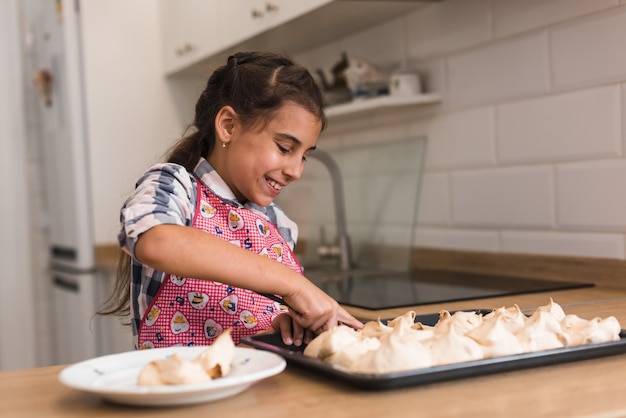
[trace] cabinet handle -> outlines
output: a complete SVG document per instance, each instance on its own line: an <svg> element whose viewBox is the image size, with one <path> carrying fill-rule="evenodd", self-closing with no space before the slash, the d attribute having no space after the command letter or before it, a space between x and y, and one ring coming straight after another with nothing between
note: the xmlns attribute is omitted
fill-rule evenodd
<svg viewBox="0 0 626 418"><path fill-rule="evenodd" d="M276 12L279 10L279 6L275 3L271 2L269 2L266 4L266 8L267 12Z"/></svg>
<svg viewBox="0 0 626 418"><path fill-rule="evenodd" d="M186 44L181 48L176 49L176 55L181 56L185 54L193 51L194 49L193 45L189 44Z"/></svg>
<svg viewBox="0 0 626 418"><path fill-rule="evenodd" d="M264 12L262 10L254 9L253 9L251 13L252 14L252 18L261 18L264 16Z"/></svg>

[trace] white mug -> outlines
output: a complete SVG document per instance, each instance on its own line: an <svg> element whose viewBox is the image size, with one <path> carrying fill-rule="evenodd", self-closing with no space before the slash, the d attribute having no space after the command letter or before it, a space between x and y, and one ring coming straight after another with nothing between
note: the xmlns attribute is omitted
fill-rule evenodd
<svg viewBox="0 0 626 418"><path fill-rule="evenodd" d="M419 76L417 72L409 70L401 70L391 74L390 81L390 94L393 96L406 96L417 95L421 93L421 85Z"/></svg>

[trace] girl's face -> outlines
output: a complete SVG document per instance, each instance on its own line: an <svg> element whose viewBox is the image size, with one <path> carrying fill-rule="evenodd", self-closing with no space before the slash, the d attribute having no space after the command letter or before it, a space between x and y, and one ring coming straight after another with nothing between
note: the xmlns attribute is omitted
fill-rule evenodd
<svg viewBox="0 0 626 418"><path fill-rule="evenodd" d="M272 119L262 127L252 127L244 132L236 118L233 118L232 131L224 149L218 141L212 156L212 161L221 162L219 167L215 167L240 202L251 201L261 206L267 206L278 196L282 188L301 177L307 155L314 150L321 131L321 121L314 115L297 104L289 102L280 108Z"/></svg>

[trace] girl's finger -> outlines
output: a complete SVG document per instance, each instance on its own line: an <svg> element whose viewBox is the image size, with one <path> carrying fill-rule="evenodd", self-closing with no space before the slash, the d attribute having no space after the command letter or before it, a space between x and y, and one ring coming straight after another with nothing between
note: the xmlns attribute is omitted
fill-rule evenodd
<svg viewBox="0 0 626 418"><path fill-rule="evenodd" d="M295 321L292 320L291 323L292 327L292 331L293 343L296 346L301 346L304 340L304 328L299 324Z"/></svg>

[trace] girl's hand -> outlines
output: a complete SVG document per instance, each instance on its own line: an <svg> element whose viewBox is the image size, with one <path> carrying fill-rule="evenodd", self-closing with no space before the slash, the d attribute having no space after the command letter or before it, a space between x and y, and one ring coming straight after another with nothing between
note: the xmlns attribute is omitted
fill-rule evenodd
<svg viewBox="0 0 626 418"><path fill-rule="evenodd" d="M308 344L313 338L313 333L309 330L304 328L294 320L292 318L289 314L283 313L274 318L270 327L266 332L273 333L280 333L284 344L289 345L301 346L303 343Z"/></svg>
<svg viewBox="0 0 626 418"><path fill-rule="evenodd" d="M314 330L317 334L330 329L338 325L338 323L343 323L356 329L362 328L363 324L351 315L332 298L303 276L299 276L303 279L291 294L283 295L284 300L290 307L289 314L292 318L301 328L305 329Z"/></svg>
<svg viewBox="0 0 626 418"><path fill-rule="evenodd" d="M357 330L363 328L364 324L360 321L348 313L344 308L340 306L338 314L338 321Z"/></svg>

